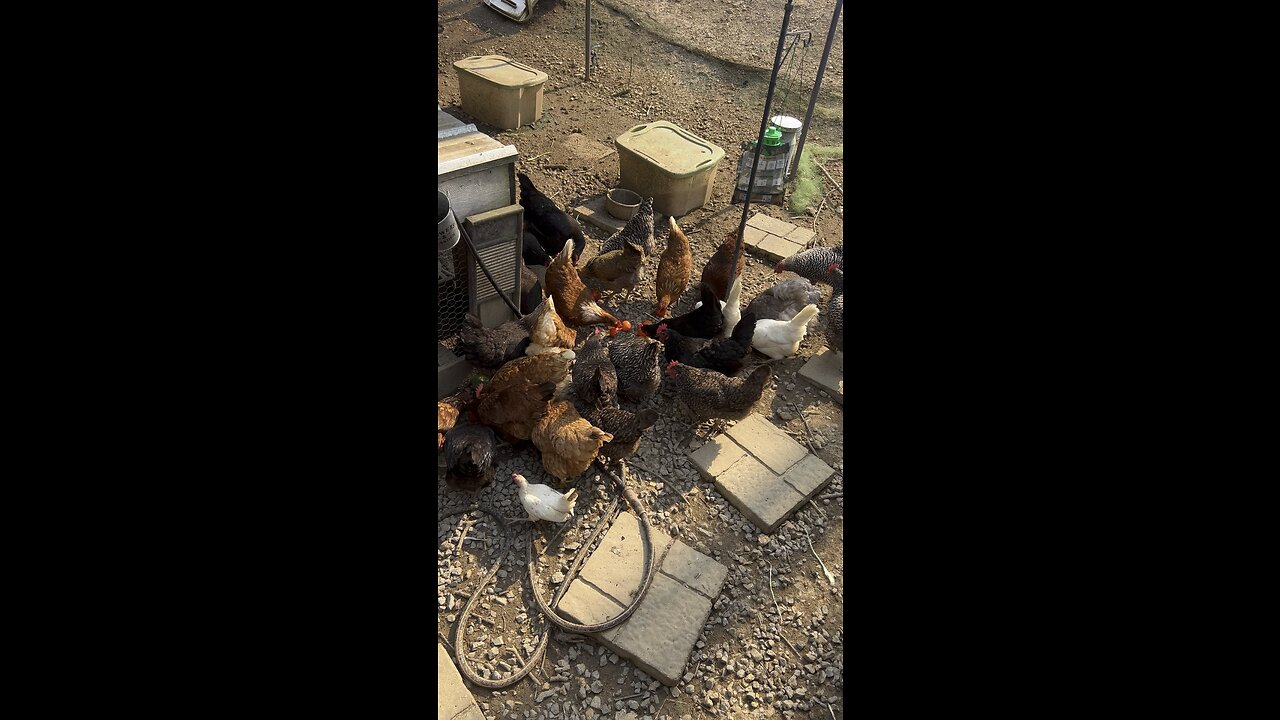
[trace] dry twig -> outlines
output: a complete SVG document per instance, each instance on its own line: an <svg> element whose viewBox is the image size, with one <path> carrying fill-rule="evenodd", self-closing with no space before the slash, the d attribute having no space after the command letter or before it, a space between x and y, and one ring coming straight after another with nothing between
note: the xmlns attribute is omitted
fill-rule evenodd
<svg viewBox="0 0 1280 720"><path fill-rule="evenodd" d="M805 534L811 549L811 552L820 564L829 582L833 588L836 586L836 578L827 568L821 558L817 555L812 543L811 537L806 527L800 525Z"/></svg>
<svg viewBox="0 0 1280 720"><path fill-rule="evenodd" d="M817 166L831 182L833 186L841 195L843 198L843 191L836 182L831 174L828 172L823 164L814 162Z"/></svg>

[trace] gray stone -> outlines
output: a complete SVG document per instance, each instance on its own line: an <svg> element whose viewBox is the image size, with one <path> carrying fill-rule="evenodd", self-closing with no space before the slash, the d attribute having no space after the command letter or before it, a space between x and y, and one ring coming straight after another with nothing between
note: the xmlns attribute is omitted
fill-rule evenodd
<svg viewBox="0 0 1280 720"><path fill-rule="evenodd" d="M782 474L807 455L806 449L784 432L759 414L753 413L729 429L726 434L741 447L754 456L776 474Z"/></svg>
<svg viewBox="0 0 1280 720"><path fill-rule="evenodd" d="M780 237L785 236L798 227L793 224L773 218L763 213L758 213L748 220L747 224Z"/></svg>
<svg viewBox="0 0 1280 720"><path fill-rule="evenodd" d="M808 228L799 227L784 236L784 239L797 243L801 245L805 245L815 236L815 232Z"/></svg>
<svg viewBox="0 0 1280 720"><path fill-rule="evenodd" d="M711 483L714 479L748 453L726 435L719 435L697 450L689 454L690 459L704 479Z"/></svg>
<svg viewBox="0 0 1280 720"><path fill-rule="evenodd" d="M776 262L795 254L803 250L803 246L780 237L770 235L764 239L753 248L755 254L763 257L772 262Z"/></svg>
<svg viewBox="0 0 1280 720"><path fill-rule="evenodd" d="M812 454L807 454L801 461L797 463L783 475L783 479L805 497L810 498L819 490L827 484L834 475L834 470L819 458Z"/></svg>
<svg viewBox="0 0 1280 720"><path fill-rule="evenodd" d="M722 495L750 520L757 528L766 533L773 533L788 514L795 510L806 498L753 457L747 456L737 462L716 480L715 485Z"/></svg>
<svg viewBox="0 0 1280 720"><path fill-rule="evenodd" d="M470 692L466 689L461 675L443 644L437 642L438 652L438 708L437 717L443 720L484 720L484 716Z"/></svg>
<svg viewBox="0 0 1280 720"><path fill-rule="evenodd" d="M625 606L621 604L579 579L574 581L557 607L561 613L581 624L599 624L611 619L621 613Z"/></svg>
<svg viewBox="0 0 1280 720"><path fill-rule="evenodd" d="M675 685L698 639L699 632L711 613L711 602L705 597L659 572L644 600L627 622L616 628L599 635L600 641L626 657L647 673L669 686Z"/></svg>
<svg viewBox="0 0 1280 720"><path fill-rule="evenodd" d="M843 377L842 362L833 350L827 348L823 352L809 360L800 370L799 375L804 380L820 390L827 393L839 404L843 405Z"/></svg>
<svg viewBox="0 0 1280 720"><path fill-rule="evenodd" d="M638 593L643 580L644 547L640 535L642 527L635 515L628 511L619 515L605 535L597 549L586 562L574 584L584 580L623 606L631 602ZM650 527L650 538L653 548L655 566L659 567L672 539L660 530Z"/></svg>
<svg viewBox="0 0 1280 720"><path fill-rule="evenodd" d="M743 239L744 246L753 247L759 244L762 240L771 234L756 227L748 225L744 230Z"/></svg>
<svg viewBox="0 0 1280 720"><path fill-rule="evenodd" d="M672 545L659 571L677 580L711 600L717 597L728 573L728 569L711 558L690 548L682 542L677 540Z"/></svg>

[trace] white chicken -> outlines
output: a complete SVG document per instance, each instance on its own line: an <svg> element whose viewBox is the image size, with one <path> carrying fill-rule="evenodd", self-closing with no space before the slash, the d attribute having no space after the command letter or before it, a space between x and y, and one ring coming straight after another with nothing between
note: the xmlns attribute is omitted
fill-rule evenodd
<svg viewBox="0 0 1280 720"><path fill-rule="evenodd" d="M526 511L532 520L544 520L556 523L562 523L572 516L576 499L576 487L563 494L545 485L537 484L529 484L525 477L513 472L512 477L519 489L519 497Z"/></svg>
<svg viewBox="0 0 1280 720"><path fill-rule="evenodd" d="M740 296L742 279L740 274L734 281L730 288L726 301L722 302L722 309L724 320L723 328L717 337L730 337L734 328L741 318L741 309Z"/></svg>
<svg viewBox="0 0 1280 720"><path fill-rule="evenodd" d="M819 313L817 304L811 304L804 307L795 317L787 321L761 319L757 321L751 345L764 354L774 359L778 359L795 355L798 351L800 343L806 335L808 322Z"/></svg>

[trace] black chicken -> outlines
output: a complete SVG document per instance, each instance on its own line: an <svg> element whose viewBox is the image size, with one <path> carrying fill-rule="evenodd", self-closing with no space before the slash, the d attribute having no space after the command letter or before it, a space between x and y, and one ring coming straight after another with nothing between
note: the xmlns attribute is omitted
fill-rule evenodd
<svg viewBox="0 0 1280 720"><path fill-rule="evenodd" d="M686 337L678 331L671 328L665 323L658 323L657 332L658 339L664 345L664 362L669 363L674 360L688 365L698 352L711 341L701 338Z"/></svg>
<svg viewBox="0 0 1280 720"><path fill-rule="evenodd" d="M529 177L523 173L517 173L520 186L520 205L525 209L524 220L526 229L537 239L548 256L554 257L559 254L569 239L573 241L572 263L576 266L587 243L578 223L549 198L535 187ZM535 261L529 264L546 264Z"/></svg>
<svg viewBox="0 0 1280 720"><path fill-rule="evenodd" d="M646 337L656 337L658 324L664 324L686 337L705 338L710 339L720 332L725 322L720 302L708 283L699 283L701 305L686 314L656 323L639 325L639 334Z"/></svg>
<svg viewBox="0 0 1280 720"><path fill-rule="evenodd" d="M493 430L483 425L467 424L456 426L445 435L444 452L447 469L446 480L449 487L461 490L477 491L494 481L495 471L493 462L497 440Z"/></svg>
<svg viewBox="0 0 1280 720"><path fill-rule="evenodd" d="M551 258L538 239L531 232L527 231L523 231L522 258L525 265L536 265L545 267L550 264Z"/></svg>
<svg viewBox="0 0 1280 720"><path fill-rule="evenodd" d="M744 359L750 354L757 318L753 313L749 312L743 315L729 338L717 338L712 340L694 354L687 364L693 367L715 370L729 376L734 376L742 369Z"/></svg>

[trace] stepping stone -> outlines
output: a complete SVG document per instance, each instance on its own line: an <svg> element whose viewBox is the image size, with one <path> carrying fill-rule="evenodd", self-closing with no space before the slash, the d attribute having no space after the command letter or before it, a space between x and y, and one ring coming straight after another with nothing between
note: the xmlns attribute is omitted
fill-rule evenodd
<svg viewBox="0 0 1280 720"><path fill-rule="evenodd" d="M438 651L438 706L437 717L443 720L486 720L471 693L466 689L461 675L452 658L442 643L437 643Z"/></svg>
<svg viewBox="0 0 1280 720"><path fill-rule="evenodd" d="M625 227L626 221L615 218L606 211L604 194L573 208L573 212L581 219L586 221L611 233L620 231Z"/></svg>
<svg viewBox="0 0 1280 720"><path fill-rule="evenodd" d="M803 248L811 239L815 237L816 233L808 228L798 227L783 237L785 239L800 244Z"/></svg>
<svg viewBox="0 0 1280 720"><path fill-rule="evenodd" d="M676 686L729 571L724 565L653 528L651 537L658 569L648 592L634 614L618 627L593 635L600 644L628 660L665 685ZM567 617L583 624L598 623L617 616L636 595L643 578L643 547L640 522L631 512L623 512L617 519L560 602L558 609Z"/></svg>
<svg viewBox="0 0 1280 720"><path fill-rule="evenodd" d="M743 241L744 245L750 247L755 247L764 239L772 235L754 226L749 225L744 228Z"/></svg>
<svg viewBox="0 0 1280 720"><path fill-rule="evenodd" d="M772 262L776 262L804 250L803 245L791 241L775 235L769 234L752 248L755 255L761 256Z"/></svg>
<svg viewBox="0 0 1280 720"><path fill-rule="evenodd" d="M843 379L842 362L838 359L835 351L827 348L823 352L809 360L802 368L799 374L802 379L821 390L826 392L838 403L843 405Z"/></svg>
<svg viewBox="0 0 1280 720"><path fill-rule="evenodd" d="M689 455L703 477L715 483L716 489L763 533L772 533L784 521L829 483L835 471L760 414L753 414Z"/></svg>
<svg viewBox="0 0 1280 720"><path fill-rule="evenodd" d="M763 213L759 213L748 220L747 224L758 228L768 233L783 237L798 227L787 222L773 218Z"/></svg>

